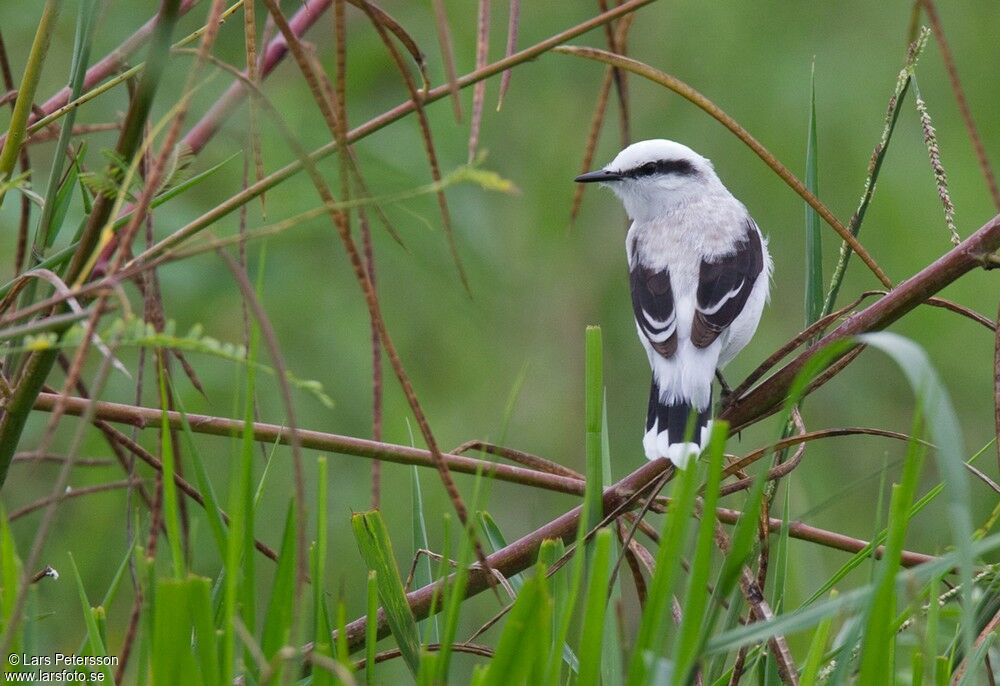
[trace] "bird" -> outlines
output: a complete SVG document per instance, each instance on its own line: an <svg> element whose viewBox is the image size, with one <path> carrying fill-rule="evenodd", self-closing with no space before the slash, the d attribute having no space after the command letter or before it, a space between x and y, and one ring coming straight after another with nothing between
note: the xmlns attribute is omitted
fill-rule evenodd
<svg viewBox="0 0 1000 686"><path fill-rule="evenodd" d="M753 338L768 297L773 266L765 238L746 208L723 184L710 161L682 143L661 139L639 141L626 147L604 168L575 177L577 183L598 183L612 190L621 201L631 221L625 241L634 322L652 371L643 445L647 460L666 458L682 470L704 450L710 431L713 380L720 371ZM688 426L693 414L694 431Z"/></svg>

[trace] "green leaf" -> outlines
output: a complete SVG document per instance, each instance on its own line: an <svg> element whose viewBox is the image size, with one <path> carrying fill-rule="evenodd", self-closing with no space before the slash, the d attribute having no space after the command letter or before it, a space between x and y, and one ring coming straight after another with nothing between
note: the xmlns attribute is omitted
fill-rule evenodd
<svg viewBox="0 0 1000 686"><path fill-rule="evenodd" d="M69 554L70 563L72 568L86 624L90 654L95 657L106 657L105 641L103 639L85 591L82 579L72 554ZM105 683L114 684L114 679L110 666L104 665L99 667L99 672L103 675L102 679Z"/></svg>
<svg viewBox="0 0 1000 686"><path fill-rule="evenodd" d="M411 519L413 530L413 554L416 556L420 550L429 550L429 546L418 467L413 466L411 470ZM414 571L414 586L419 588L429 585L433 579L433 572L430 558L423 554L416 564ZM439 641L440 632L438 617L435 615L418 623L423 641L435 643Z"/></svg>
<svg viewBox="0 0 1000 686"><path fill-rule="evenodd" d="M280 648L289 642L294 618L291 613L294 605L296 561L296 533L297 527L293 502L288 504L282 543L272 586L270 601L264 617L261 647L266 658L271 660ZM280 682L280 678L275 679Z"/></svg>
<svg viewBox="0 0 1000 686"><path fill-rule="evenodd" d="M817 675L824 656L832 623L834 617L826 617L819 625L813 636L800 678L800 686L813 686L816 682ZM836 598L836 591L831 592L831 598Z"/></svg>
<svg viewBox="0 0 1000 686"><path fill-rule="evenodd" d="M377 572L378 595L384 609L390 629L395 637L404 661L414 676L418 673L420 665L420 640L414 616L406 600L405 591L396 563L389 537L380 513L375 510L352 515L352 525L359 548L368 568Z"/></svg>
<svg viewBox="0 0 1000 686"><path fill-rule="evenodd" d="M958 557L961 605L966 613L972 612L972 570L974 559L972 552L973 530L972 516L970 510L971 494L964 462L964 444L956 412L947 391L925 352L914 342L891 332L877 332L857 336L858 340L887 354L899 365L910 384L922 410L936 449L934 453L939 474L946 485L945 491L948 507L948 516ZM974 639L974 631L971 622L962 622L962 638L964 654L970 655Z"/></svg>
<svg viewBox="0 0 1000 686"><path fill-rule="evenodd" d="M609 528L602 528L596 532L593 541L593 554L590 565L588 588L585 595L586 601L582 634L578 650L581 657L578 684L582 686L597 686L601 681L601 665L603 637L610 575L610 567L612 532Z"/></svg>
<svg viewBox="0 0 1000 686"><path fill-rule="evenodd" d="M603 496L602 492L603 474L602 458L603 374L603 346L600 326L587 326L586 333L585 358L586 469L586 482L585 493L587 530L592 530L598 526L603 516Z"/></svg>
<svg viewBox="0 0 1000 686"><path fill-rule="evenodd" d="M0 502L0 629L6 630L13 612L20 585L21 575L21 562L16 551L16 542L11 531L5 508ZM10 649L12 653L17 652L15 642Z"/></svg>
<svg viewBox="0 0 1000 686"><path fill-rule="evenodd" d="M211 531L221 559L225 559L227 547L227 541L226 528L221 515L218 499L210 479L203 459L197 447L184 405L179 394L173 393L173 389L169 389L180 416L186 454L190 455L195 472L196 483L204 499L204 507Z"/></svg>
<svg viewBox="0 0 1000 686"><path fill-rule="evenodd" d="M535 637L549 625L553 603L547 591L545 573L537 573L526 581L506 620L484 683L488 686L503 686L525 683L535 667L536 660L543 659L545 652L542 642Z"/></svg>
<svg viewBox="0 0 1000 686"><path fill-rule="evenodd" d="M316 541L313 549L312 574L314 637L315 642L328 642L331 634L331 628L326 601L326 576L328 525L327 505L328 489L328 461L326 456L319 456L317 460L317 491L316 496L317 518Z"/></svg>
<svg viewBox="0 0 1000 686"><path fill-rule="evenodd" d="M365 668L366 683L373 686L376 682L375 677L375 664L376 648L378 639L377 634L378 621L377 617L378 601L377 571L371 569L368 574L367 583L366 639L365 644L366 659Z"/></svg>
<svg viewBox="0 0 1000 686"><path fill-rule="evenodd" d="M680 575L680 562L684 558L688 531L697 488L697 468L676 471L670 502L661 532L661 541L657 553L655 570L650 580L646 604L634 645L629 667L628 686L639 686L648 682L655 658L662 654L665 632L665 625L670 614L669 606L675 585Z"/></svg>
<svg viewBox="0 0 1000 686"><path fill-rule="evenodd" d="M894 651L896 630L894 624L896 601L895 576L899 570L905 536L909 521L908 511L916 489L923 459L924 447L919 440L921 421L918 413L915 420L901 482L892 486L890 504L889 533L878 577L873 585L874 595L868 614L867 624L862 636L862 646L859 682L862 686L874 686L891 681L894 671Z"/></svg>
<svg viewBox="0 0 1000 686"><path fill-rule="evenodd" d="M776 635L787 635L813 627L824 619L837 613L855 611L863 608L870 603L875 589L870 585L844 593L836 598L816 603L809 607L777 616L772 620L739 627L712 637L706 647L708 653L728 652L743 646L764 641ZM913 568L900 572L894 582L897 591L926 583L932 578L955 567L962 555L959 551L955 551ZM971 544L973 556L983 555L1000 548L1000 533Z"/></svg>
<svg viewBox="0 0 1000 686"><path fill-rule="evenodd" d="M708 477L704 491L701 518L697 534L695 555L691 564L682 613L682 621L678 637L674 646L673 667L673 684L687 684L688 676L695 667L700 650L699 644L706 608L716 521L716 506L718 501L724 450L729 424L721 420L712 422L712 429L708 450Z"/></svg>
<svg viewBox="0 0 1000 686"><path fill-rule="evenodd" d="M190 577L183 580L165 578L157 581L153 606L152 644L156 647L151 654L153 683L159 686L211 685L220 683L215 634L210 612L209 580L201 577Z"/></svg>
<svg viewBox="0 0 1000 686"><path fill-rule="evenodd" d="M163 482L163 502L164 518L171 555L174 576L177 580L184 578L186 565L182 549L180 518L177 490L175 479L175 453L168 415L167 384L166 372L162 363L162 357L158 357L158 372L159 390L161 406L161 425L160 429Z"/></svg>
<svg viewBox="0 0 1000 686"><path fill-rule="evenodd" d="M805 295L805 325L809 326L821 317L824 303L821 233L820 219L815 209L805 202L805 217L806 249L805 260L806 272ZM810 110L807 140L805 186L812 194L818 196L818 158L815 90L815 63L813 63L811 74Z"/></svg>

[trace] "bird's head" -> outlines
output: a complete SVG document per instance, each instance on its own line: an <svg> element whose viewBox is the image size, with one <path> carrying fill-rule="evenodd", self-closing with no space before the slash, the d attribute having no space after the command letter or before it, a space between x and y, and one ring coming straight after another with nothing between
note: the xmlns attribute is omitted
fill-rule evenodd
<svg viewBox="0 0 1000 686"><path fill-rule="evenodd" d="M680 143L662 139L654 139L635 143L625 148L604 168L578 176L575 181L581 183L598 183L611 189L622 201L630 217L636 219L667 209L673 205L687 201L711 189L719 182L710 161Z"/></svg>

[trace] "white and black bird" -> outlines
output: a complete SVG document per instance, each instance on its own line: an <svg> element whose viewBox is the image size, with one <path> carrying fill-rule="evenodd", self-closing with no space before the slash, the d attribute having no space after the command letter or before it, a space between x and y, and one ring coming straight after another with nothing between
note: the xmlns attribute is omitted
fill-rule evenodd
<svg viewBox="0 0 1000 686"><path fill-rule="evenodd" d="M575 182L597 182L611 189L620 199L632 222L625 239L635 324L653 370L643 445L647 459L668 458L681 469L703 449L708 438L714 377L750 340L757 328L768 294L772 264L765 239L744 205L731 194L718 177L710 161L684 145L661 139L638 142L624 149L605 168L576 177ZM686 432L691 414L695 415L694 441Z"/></svg>

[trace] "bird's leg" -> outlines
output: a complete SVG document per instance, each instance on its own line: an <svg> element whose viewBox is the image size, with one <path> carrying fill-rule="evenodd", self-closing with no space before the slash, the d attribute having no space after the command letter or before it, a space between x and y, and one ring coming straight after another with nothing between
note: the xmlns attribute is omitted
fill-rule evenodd
<svg viewBox="0 0 1000 686"><path fill-rule="evenodd" d="M727 404L732 393L732 390L726 381L720 369L717 369L715 373L717 379L720 385L720 401L723 406Z"/></svg>

